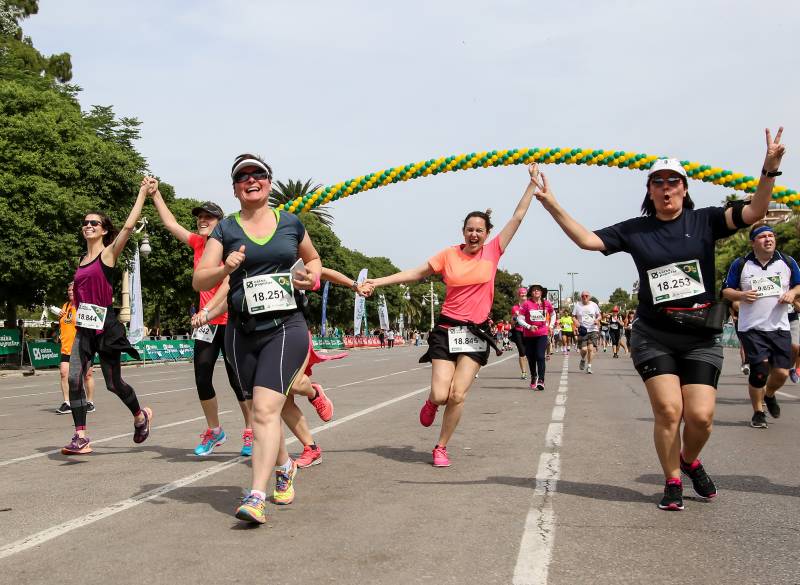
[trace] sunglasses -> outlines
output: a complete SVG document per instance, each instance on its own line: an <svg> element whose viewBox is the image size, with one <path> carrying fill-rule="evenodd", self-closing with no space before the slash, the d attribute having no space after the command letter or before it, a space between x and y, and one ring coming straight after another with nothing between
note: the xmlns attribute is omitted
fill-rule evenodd
<svg viewBox="0 0 800 585"><path fill-rule="evenodd" d="M656 186L662 186L666 183L670 186L676 186L683 181L680 177L671 177L665 178L657 177L651 179L651 183Z"/></svg>
<svg viewBox="0 0 800 585"><path fill-rule="evenodd" d="M255 180L271 179L270 174L265 171L258 171L249 173L243 172L236 174L233 178L233 183L242 183L246 181L251 177Z"/></svg>
<svg viewBox="0 0 800 585"><path fill-rule="evenodd" d="M92 227L96 227L101 225L102 222L98 220L83 220L82 225L83 227L91 225Z"/></svg>

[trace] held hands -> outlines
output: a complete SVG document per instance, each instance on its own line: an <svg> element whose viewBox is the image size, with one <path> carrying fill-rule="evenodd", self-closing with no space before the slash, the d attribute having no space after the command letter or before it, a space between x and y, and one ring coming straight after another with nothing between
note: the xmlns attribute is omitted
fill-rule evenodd
<svg viewBox="0 0 800 585"><path fill-rule="evenodd" d="M363 283L356 285L356 292L360 295L364 297L370 297L373 293L376 287L373 279L367 279Z"/></svg>
<svg viewBox="0 0 800 585"><path fill-rule="evenodd" d="M783 156L785 152L785 145L781 144L780 142L783 130L783 127L779 127L774 139L772 137L769 128L765 129L766 136L767 150L764 165L764 169L769 172L774 172L778 170Z"/></svg>
<svg viewBox="0 0 800 585"><path fill-rule="evenodd" d="M540 203L546 206L556 200L550 190L548 181L544 173L540 171L538 163L532 163L528 166L528 170L530 177L530 181L534 188L534 195Z"/></svg>
<svg viewBox="0 0 800 585"><path fill-rule="evenodd" d="M208 320L207 318L208 314L206 311L202 310L196 313L191 319L191 323L192 329L196 329L207 324Z"/></svg>
<svg viewBox="0 0 800 585"><path fill-rule="evenodd" d="M229 275L239 268L245 259L245 245L241 245L238 251L231 252L225 260L224 269L225 274Z"/></svg>
<svg viewBox="0 0 800 585"><path fill-rule="evenodd" d="M155 178L146 175L143 178L140 185L140 194L143 193L150 196L154 196L158 189L158 182Z"/></svg>

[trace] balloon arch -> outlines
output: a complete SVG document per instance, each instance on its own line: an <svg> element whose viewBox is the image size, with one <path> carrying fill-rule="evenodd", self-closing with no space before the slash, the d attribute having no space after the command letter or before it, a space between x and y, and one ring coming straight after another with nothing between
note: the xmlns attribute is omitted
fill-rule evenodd
<svg viewBox="0 0 800 585"><path fill-rule="evenodd" d="M279 207L293 213L308 211L319 206L359 193L391 184L443 173L472 169L527 164L534 162L542 164L564 164L606 166L634 170L648 170L659 156L620 151L573 148L524 148L522 149L496 150L443 157L399 166L365 175L324 187L284 204ZM696 162L680 161L690 179L706 182L749 193L756 192L758 178ZM775 186L772 195L774 202L785 204L793 208L800 205L800 196L797 191L781 186Z"/></svg>

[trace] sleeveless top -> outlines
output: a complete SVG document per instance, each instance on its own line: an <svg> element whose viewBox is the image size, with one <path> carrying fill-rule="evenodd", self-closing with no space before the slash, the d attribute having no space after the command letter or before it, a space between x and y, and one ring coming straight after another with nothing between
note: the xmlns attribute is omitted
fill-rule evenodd
<svg viewBox="0 0 800 585"><path fill-rule="evenodd" d="M74 293L75 305L78 306L82 303L89 303L104 307L111 307L113 303L113 291L111 281L113 268L104 265L99 254L96 258L86 265L79 265L74 275Z"/></svg>

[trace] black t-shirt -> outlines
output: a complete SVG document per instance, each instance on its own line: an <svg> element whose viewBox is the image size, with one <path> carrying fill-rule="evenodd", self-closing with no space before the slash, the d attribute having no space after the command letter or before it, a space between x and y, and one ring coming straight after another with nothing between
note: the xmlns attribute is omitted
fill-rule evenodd
<svg viewBox="0 0 800 585"><path fill-rule="evenodd" d="M737 230L727 228L724 207L710 207L695 210L685 209L675 220L663 221L653 216L633 218L594 232L605 244L604 254L609 255L618 252L628 252L632 257L639 275L639 303L637 314L648 321L663 323L653 302L648 275L648 270L683 261L698 260L705 292L694 296L658 304L658 307L690 307L697 303L704 303L714 300L716 292L715 279L715 241L733 235Z"/></svg>
<svg viewBox="0 0 800 585"><path fill-rule="evenodd" d="M272 235L264 238L252 238L244 230L240 222L240 213L235 213L220 221L214 229L210 237L215 239L223 245L223 261L232 251L238 251L241 245L245 245L245 259L238 269L230 274L228 300L228 309L233 313L247 313L244 295L243 279L254 276L288 272L299 256L298 248L306 233L304 226L295 215L284 211L276 212L277 226ZM298 291L294 291L299 308L302 301L299 297Z"/></svg>

